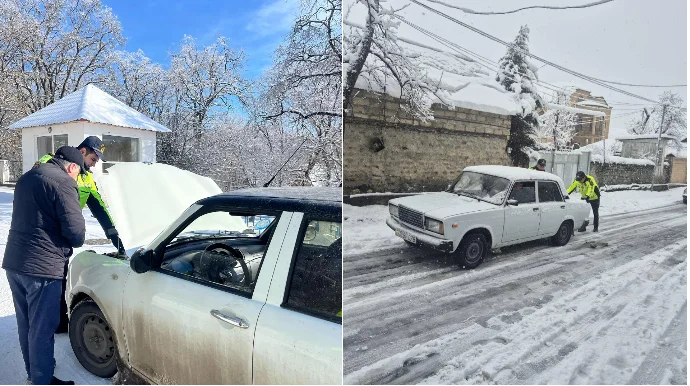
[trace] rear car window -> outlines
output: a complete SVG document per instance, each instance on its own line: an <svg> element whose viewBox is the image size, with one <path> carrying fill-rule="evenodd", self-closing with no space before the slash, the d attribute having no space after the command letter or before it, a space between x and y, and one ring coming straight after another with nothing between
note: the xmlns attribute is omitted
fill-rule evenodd
<svg viewBox="0 0 690 386"><path fill-rule="evenodd" d="M292 309L303 312L332 321L341 322L342 318L342 225L340 221L308 220L301 233L300 240L293 264L292 272L290 276L287 296L283 306Z"/></svg>
<svg viewBox="0 0 690 386"><path fill-rule="evenodd" d="M540 202L549 202L564 201L564 200L561 194L559 186L555 182L539 181L538 184L538 193Z"/></svg>

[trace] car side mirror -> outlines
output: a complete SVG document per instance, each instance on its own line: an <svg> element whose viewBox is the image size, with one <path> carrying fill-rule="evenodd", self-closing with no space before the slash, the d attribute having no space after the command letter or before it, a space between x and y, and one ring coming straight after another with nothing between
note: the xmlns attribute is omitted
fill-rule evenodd
<svg viewBox="0 0 690 386"><path fill-rule="evenodd" d="M130 268L135 272L139 274L147 272L151 270L153 266L154 256L153 250L146 250L143 248L139 248L133 255L130 261Z"/></svg>
<svg viewBox="0 0 690 386"><path fill-rule="evenodd" d="M565 199L569 199L570 198L569 195L565 195Z"/></svg>
<svg viewBox="0 0 690 386"><path fill-rule="evenodd" d="M509 199L508 201L507 199L507 204L513 206L518 206L518 200L514 199Z"/></svg>

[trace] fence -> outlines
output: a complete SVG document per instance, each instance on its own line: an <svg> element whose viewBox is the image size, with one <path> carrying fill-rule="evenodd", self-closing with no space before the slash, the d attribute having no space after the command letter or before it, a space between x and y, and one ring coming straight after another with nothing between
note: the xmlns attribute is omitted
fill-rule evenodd
<svg viewBox="0 0 690 386"><path fill-rule="evenodd" d="M545 153L541 155L546 161L545 171L558 175L567 185L574 180L577 171L584 171L585 173L589 173L590 167L591 153L587 151L576 152L558 151Z"/></svg>
<svg viewBox="0 0 690 386"><path fill-rule="evenodd" d="M22 173L22 161L8 160L0 160L0 184L14 183L21 177Z"/></svg>

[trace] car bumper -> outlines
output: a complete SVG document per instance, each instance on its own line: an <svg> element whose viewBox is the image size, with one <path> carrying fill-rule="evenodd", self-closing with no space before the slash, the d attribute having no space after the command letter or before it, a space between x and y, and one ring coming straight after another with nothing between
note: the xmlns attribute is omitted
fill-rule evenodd
<svg viewBox="0 0 690 386"><path fill-rule="evenodd" d="M453 244L452 240L439 239L404 226L399 222L390 217L386 221L387 226L396 232L396 236L400 237L409 242L414 244L428 247L442 252L449 253L453 252Z"/></svg>

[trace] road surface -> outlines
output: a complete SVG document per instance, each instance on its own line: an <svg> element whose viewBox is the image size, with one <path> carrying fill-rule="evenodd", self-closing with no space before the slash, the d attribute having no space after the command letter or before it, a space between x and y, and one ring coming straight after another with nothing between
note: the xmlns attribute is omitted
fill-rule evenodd
<svg viewBox="0 0 690 386"><path fill-rule="evenodd" d="M553 247L543 240L504 249L472 271L461 270L445 255L421 249L403 247L344 257L344 363L345 383L389 383L393 384L448 383L476 384L585 383L613 384L622 383L687 383L687 206L680 203L660 208L602 217L599 233L577 233L566 247ZM607 242L593 249L587 243L592 241Z"/></svg>

